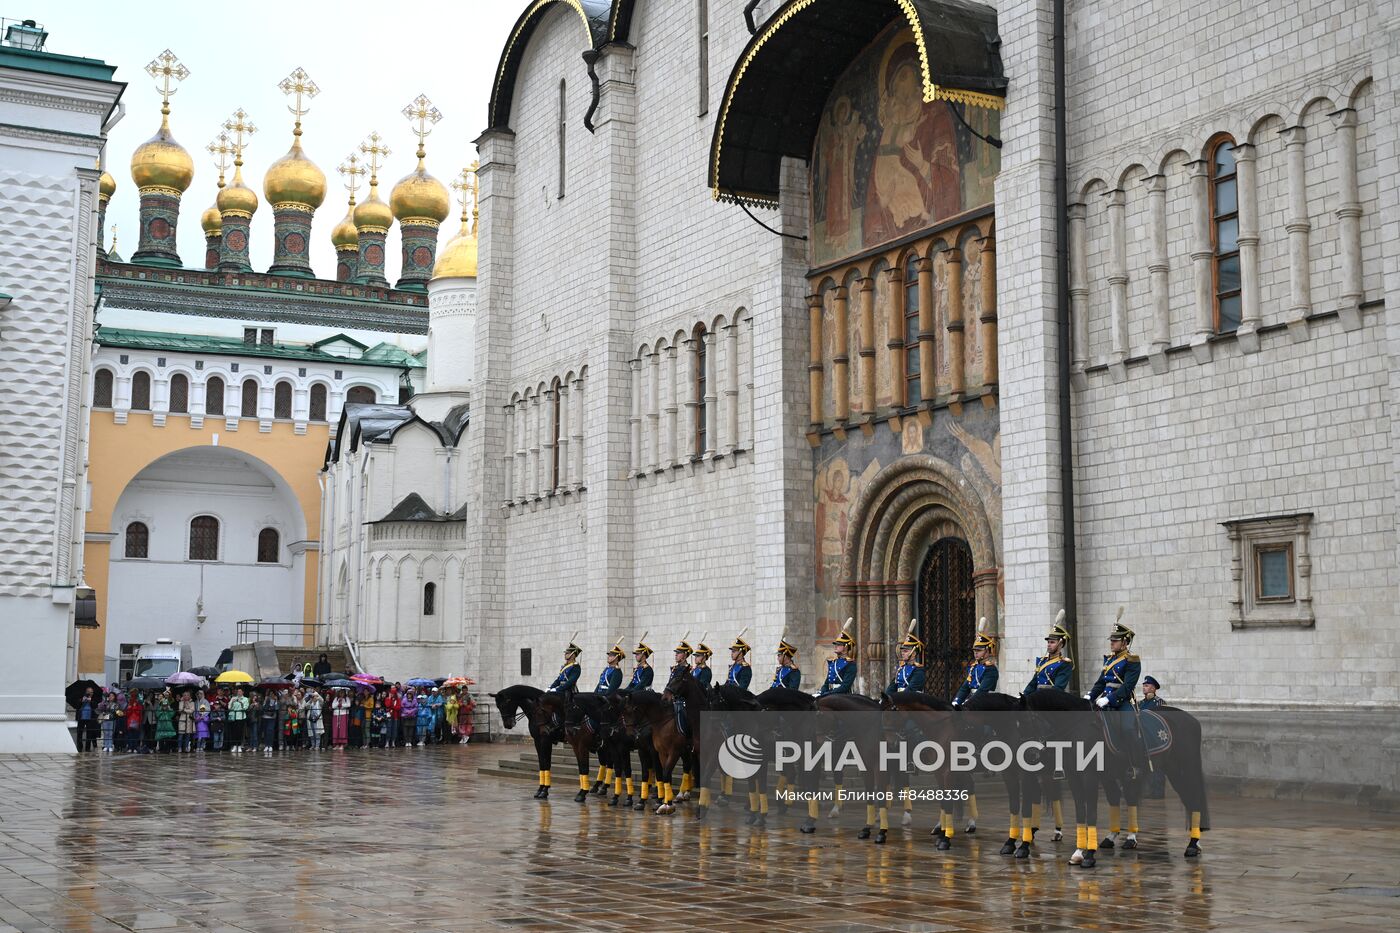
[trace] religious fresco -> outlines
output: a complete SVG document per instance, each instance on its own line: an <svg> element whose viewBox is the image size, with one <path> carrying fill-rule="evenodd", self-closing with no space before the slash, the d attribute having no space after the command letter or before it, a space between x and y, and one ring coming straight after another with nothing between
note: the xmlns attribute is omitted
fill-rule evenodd
<svg viewBox="0 0 1400 933"><path fill-rule="evenodd" d="M971 403L956 416L946 409L936 412L932 425L923 427L916 418L906 418L898 434L882 424L868 437L858 431L849 432L844 440L826 433L816 451L814 488L816 548L817 631L819 639L836 634L844 620L840 590L843 560L857 531L854 514L863 491L876 481L884 468L904 456L922 454L937 457L958 470L984 509L997 553L1001 553L1002 527L1001 443L997 410Z"/></svg>
<svg viewBox="0 0 1400 933"><path fill-rule="evenodd" d="M820 123L812 159L812 265L817 268L919 231L956 215L992 203L993 181L999 169L999 150L976 139L942 101L923 103L921 62L912 30L902 21L889 27L859 55L835 85ZM983 135L999 133L998 112L959 105L966 120Z"/></svg>

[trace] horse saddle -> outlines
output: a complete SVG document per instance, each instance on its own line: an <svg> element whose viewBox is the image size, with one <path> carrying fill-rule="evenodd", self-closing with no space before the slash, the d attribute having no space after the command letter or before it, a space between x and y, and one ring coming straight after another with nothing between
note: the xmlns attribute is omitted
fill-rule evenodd
<svg viewBox="0 0 1400 933"><path fill-rule="evenodd" d="M1156 712L1148 710L1138 710L1136 714L1146 752L1149 757L1155 757L1168 751L1172 744L1172 735L1170 727L1164 718ZM1122 744L1123 740L1132 741L1136 739L1135 731L1128 723L1121 723L1122 711L1116 710L1099 710L1099 721L1107 746L1112 753L1120 755L1126 752ZM1119 719L1121 724L1115 726L1114 719ZM1129 730L1125 736L1119 730Z"/></svg>

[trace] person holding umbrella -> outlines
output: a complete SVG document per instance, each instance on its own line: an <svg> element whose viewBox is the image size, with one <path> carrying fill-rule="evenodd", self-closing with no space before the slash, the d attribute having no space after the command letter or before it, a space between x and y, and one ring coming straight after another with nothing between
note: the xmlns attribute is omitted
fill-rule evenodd
<svg viewBox="0 0 1400 933"><path fill-rule="evenodd" d="M87 687L78 701L74 706L77 726L77 740L79 752L91 751L95 749L96 741L95 737L98 713L98 702L91 687Z"/></svg>
<svg viewBox="0 0 1400 933"><path fill-rule="evenodd" d="M136 753L141 744L142 728L144 716L144 706L139 691L132 691L129 698L126 711L126 749L128 753Z"/></svg>
<svg viewBox="0 0 1400 933"><path fill-rule="evenodd" d="M331 703L331 718L332 722L331 739L332 746L338 750L343 750L347 743L347 733L350 702L348 691L343 688L336 688Z"/></svg>

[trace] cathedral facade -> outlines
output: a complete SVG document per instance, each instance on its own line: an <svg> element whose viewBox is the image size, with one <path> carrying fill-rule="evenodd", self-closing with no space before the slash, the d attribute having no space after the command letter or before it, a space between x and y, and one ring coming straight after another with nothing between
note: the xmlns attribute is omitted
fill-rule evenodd
<svg viewBox="0 0 1400 933"><path fill-rule="evenodd" d="M1146 666L1174 701L1227 711L1301 709L1380 735L1397 692L1397 436L1391 425L1400 337L1386 298L1396 290L1395 3L1379 0L1206 9L1169 0L1110 5L946 0L726 0L681 4L593 0L538 0L524 10L503 50L481 139L479 265L451 315L430 296L430 368L442 393L396 411L354 410L328 460L329 489L341 489L325 543L323 620L392 675L441 655L488 685L547 681L573 632L595 665L614 642L724 642L745 629L763 685L780 636L798 646L805 687L817 687L829 638L853 617L863 691L887 682L893 645L912 624L927 645L931 690L951 693L978 629L997 637L1005 684L1023 683L1055 612L1068 609L1080 685L1091 683L1119 605ZM1322 781L1385 770L1354 743L1307 774Z"/></svg>

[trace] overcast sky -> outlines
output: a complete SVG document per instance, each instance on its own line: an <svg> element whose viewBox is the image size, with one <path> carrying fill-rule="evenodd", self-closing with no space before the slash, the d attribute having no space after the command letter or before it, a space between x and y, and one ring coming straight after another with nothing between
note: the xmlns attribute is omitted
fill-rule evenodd
<svg viewBox="0 0 1400 933"><path fill-rule="evenodd" d="M314 221L312 262L318 277L334 278L334 252L328 234L345 214L346 192L335 169L372 129L385 137L392 152L381 175L381 196L387 201L392 183L413 169L416 143L401 109L421 92L444 114L427 141L429 171L446 184L476 156L472 141L485 129L487 105L495 67L509 30L526 5L525 0L476 0L400 7L392 3L250 0L235 4L185 6L137 0L115 6L108 0L62 0L8 8L7 17L35 16L49 30L48 51L99 58L117 67L116 78L129 84L123 98L127 114L110 135L106 165L119 186L107 213L107 230L118 227L118 253L129 259L137 241L137 195L128 170L132 151L158 130L160 98L143 67L168 47L191 72L172 100L171 131L195 159L196 174L182 202L178 244L185 266L202 267L204 248L199 216L215 199L217 171L205 149L230 113L242 106L259 129L245 153L244 178L262 202L253 221L251 258L254 269L266 270L272 258L272 213L261 188L264 172L291 144L293 118L277 85L298 65L322 88L303 123L303 148L328 176L328 194ZM389 236L388 279L396 281L400 265L397 224ZM441 244L458 230L455 215L442 227Z"/></svg>

